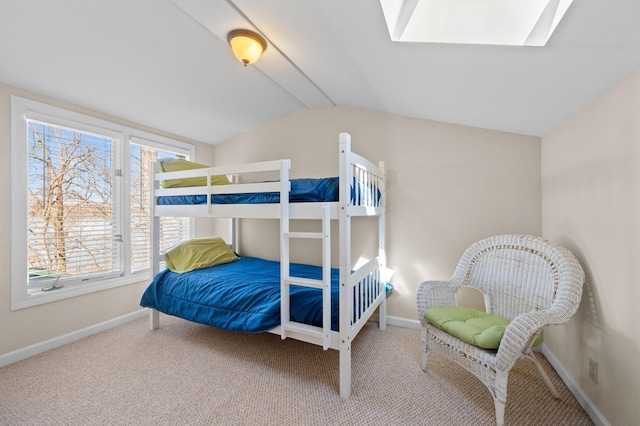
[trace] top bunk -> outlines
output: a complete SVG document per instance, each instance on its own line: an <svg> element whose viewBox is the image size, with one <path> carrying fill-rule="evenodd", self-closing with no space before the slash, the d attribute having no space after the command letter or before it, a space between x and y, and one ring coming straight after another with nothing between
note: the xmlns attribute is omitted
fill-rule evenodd
<svg viewBox="0 0 640 426"><path fill-rule="evenodd" d="M154 216L187 217L302 219L322 219L323 207L328 206L331 219L339 219L339 212L344 209L349 216L383 216L386 195L384 163L377 164L351 151L350 134L340 133L338 151L339 159L339 172L337 177L290 179L291 163L289 159L177 171L161 172L159 163L155 163L153 168L152 197ZM191 187L195 177L196 185Z"/></svg>

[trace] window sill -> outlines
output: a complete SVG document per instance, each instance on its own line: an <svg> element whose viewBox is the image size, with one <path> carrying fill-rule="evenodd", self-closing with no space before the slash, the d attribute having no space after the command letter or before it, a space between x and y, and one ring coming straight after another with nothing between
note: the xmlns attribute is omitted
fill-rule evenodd
<svg viewBox="0 0 640 426"><path fill-rule="evenodd" d="M125 277L119 277L91 283L78 284L49 291L30 294L25 293L23 294L13 295L11 309L12 311L54 302L109 289L142 282L150 280L150 272L142 272Z"/></svg>

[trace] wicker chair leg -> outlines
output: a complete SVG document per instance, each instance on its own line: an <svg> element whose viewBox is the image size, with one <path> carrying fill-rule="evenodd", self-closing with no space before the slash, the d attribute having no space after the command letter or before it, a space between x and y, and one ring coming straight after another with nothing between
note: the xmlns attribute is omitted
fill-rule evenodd
<svg viewBox="0 0 640 426"><path fill-rule="evenodd" d="M535 356L535 355L531 349L530 349L524 353L525 358L533 364L536 368L539 374L549 389L555 399L560 399L560 395L541 365Z"/></svg>
<svg viewBox="0 0 640 426"><path fill-rule="evenodd" d="M422 333L421 350L422 354L421 355L421 367L423 371L427 371L427 364L428 350L427 339L428 337L426 332L423 327Z"/></svg>
<svg viewBox="0 0 640 426"><path fill-rule="evenodd" d="M497 426L501 426L504 424L505 410L507 398L507 392L508 378L509 372L501 371L496 371L495 381L492 388L492 394L494 398L495 409L496 417L496 422Z"/></svg>
<svg viewBox="0 0 640 426"><path fill-rule="evenodd" d="M427 370L427 360L428 354L426 350L423 350L421 360L421 366L422 370L426 372Z"/></svg>
<svg viewBox="0 0 640 426"><path fill-rule="evenodd" d="M495 409L496 421L496 425L499 426L503 426L504 424L504 418L506 402L502 402L498 400L498 399L494 397Z"/></svg>

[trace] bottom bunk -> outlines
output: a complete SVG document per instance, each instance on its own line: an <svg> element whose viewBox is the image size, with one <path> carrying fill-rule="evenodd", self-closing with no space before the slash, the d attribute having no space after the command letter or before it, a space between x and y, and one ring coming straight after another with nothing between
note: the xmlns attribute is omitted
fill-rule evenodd
<svg viewBox="0 0 640 426"><path fill-rule="evenodd" d="M144 293L140 302L141 306L155 309L163 313L195 322L233 331L248 332L260 332L269 331L279 326L281 321L280 304L280 262L251 257L242 257L232 262L192 271L188 273L177 273L166 269L156 276ZM290 315L292 321L318 327L323 326L322 291L315 288L296 286L290 286ZM339 269L331 268L331 329L338 332L339 316ZM318 266L292 263L290 267L292 276L311 279L321 279L323 269ZM371 282L369 288L363 289L362 294L354 294L354 299L362 298L356 305L371 305L380 292L378 283ZM387 282L384 290L386 296L393 288Z"/></svg>
<svg viewBox="0 0 640 426"><path fill-rule="evenodd" d="M142 295L140 305L163 313L199 323L232 331L247 332L268 332L279 326L281 321L280 278L280 262L251 257L238 257L234 261L181 273L165 269L156 276ZM321 289L291 285L290 291L290 319L294 322L317 327L323 327L323 295ZM386 296L394 289L390 283L384 283L382 290L377 280L368 279L353 289L354 306L351 323L358 319L382 292ZM331 331L339 332L339 269L331 268ZM322 278L322 267L311 265L290 263L291 276L312 280Z"/></svg>
<svg viewBox="0 0 640 426"><path fill-rule="evenodd" d="M280 305L280 263L253 257L242 257L233 262L197 270L184 274L173 272L167 269L157 275L142 297L141 305L147 307L192 321L233 331L248 332L261 332L268 331L280 325L281 320ZM315 288L291 286L290 293L290 313L292 321L315 326L322 327L323 314L322 309L322 292ZM316 266L291 263L291 274L298 277L319 280L322 276L322 268ZM338 331L338 269L332 269L332 302L331 329Z"/></svg>

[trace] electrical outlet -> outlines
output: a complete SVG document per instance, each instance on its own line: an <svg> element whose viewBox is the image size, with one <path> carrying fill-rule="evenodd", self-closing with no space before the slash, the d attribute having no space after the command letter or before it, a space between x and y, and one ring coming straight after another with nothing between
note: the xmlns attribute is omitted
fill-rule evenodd
<svg viewBox="0 0 640 426"><path fill-rule="evenodd" d="M589 376L592 381L596 384L598 384L598 362L591 358L589 358Z"/></svg>

